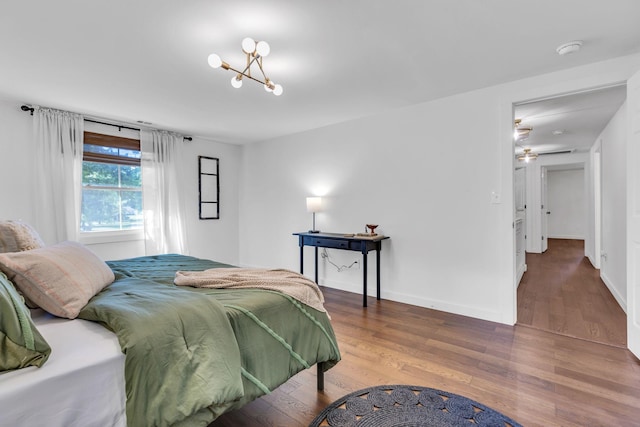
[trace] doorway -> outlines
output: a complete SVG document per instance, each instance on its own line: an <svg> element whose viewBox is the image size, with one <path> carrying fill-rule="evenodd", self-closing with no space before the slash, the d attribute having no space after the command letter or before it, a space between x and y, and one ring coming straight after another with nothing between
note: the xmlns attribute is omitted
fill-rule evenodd
<svg viewBox="0 0 640 427"><path fill-rule="evenodd" d="M624 85L514 105L514 118L531 129L526 138L515 140L515 155L521 154L525 148L537 155L538 159L527 164L527 185L526 232L527 236L526 271L517 288L517 324L538 328L561 334L617 346L626 347L626 316L618 299L611 292L611 284L602 282L599 271L601 230L599 215L600 169L592 170L592 159L599 162L601 147L600 136L619 111L626 98L626 87ZM590 202L584 207L588 215L585 236L560 233L549 224L550 215L563 224L562 211L551 212L546 200L549 195L547 184L550 173L557 170L563 162L581 164L584 171L585 193ZM624 246L624 240L608 239L616 246ZM571 222L564 220L565 225Z"/></svg>

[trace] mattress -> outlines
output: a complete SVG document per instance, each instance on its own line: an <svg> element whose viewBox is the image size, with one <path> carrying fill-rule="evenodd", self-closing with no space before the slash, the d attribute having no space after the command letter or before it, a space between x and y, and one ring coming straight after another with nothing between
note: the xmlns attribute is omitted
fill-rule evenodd
<svg viewBox="0 0 640 427"><path fill-rule="evenodd" d="M97 323L79 319L72 320L57 318L41 310L32 310L32 320L52 349L49 360L40 368L30 367L0 374L0 424L15 427L43 425L50 427L126 427L125 403L124 356L121 350L116 335Z"/></svg>

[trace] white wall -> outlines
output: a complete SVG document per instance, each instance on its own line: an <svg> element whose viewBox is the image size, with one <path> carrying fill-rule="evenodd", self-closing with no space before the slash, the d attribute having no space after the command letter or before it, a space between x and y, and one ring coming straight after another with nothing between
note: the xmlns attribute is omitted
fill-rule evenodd
<svg viewBox="0 0 640 427"><path fill-rule="evenodd" d="M239 260L238 224L239 212L238 198L241 152L241 147L197 138L184 144L184 164L181 184L186 194L187 219L186 224L188 241L191 255L233 264L237 264ZM0 219L22 219L33 224L34 218L34 202L32 198L34 184L32 158L33 154L32 117L27 113L21 111L19 102L15 100L0 98L0 159L2 159L0 170ZM220 220L198 220L198 155L220 158L221 212ZM144 255L144 246L142 241L131 240L125 242L87 244L91 249L104 259L117 259ZM109 133L118 132L116 128L87 123L87 130ZM121 135L127 137L138 137L135 135Z"/></svg>
<svg viewBox="0 0 640 427"><path fill-rule="evenodd" d="M486 123L495 122L498 112L497 106L486 108L486 100L494 95L486 91L480 91L390 112L383 116L367 118L250 146L245 149L241 240L250 244L241 246L241 261L249 265L298 268L298 245L291 233L309 229L311 217L305 211L305 196L326 192L327 208L317 218L318 229L336 232L362 232L366 223L379 224L378 232L390 236L390 240L382 243L382 297L493 319L500 318L496 302L500 300L499 290L493 285L503 280L499 257L494 256L504 251L504 245L496 231L500 226L502 205L491 205L490 192L500 187L499 171L491 166L499 155L499 129ZM321 276L324 284L355 290L361 290L361 271L337 272L327 267ZM358 254L333 251L335 258L361 259ZM460 147L458 138L479 129L474 135L466 135L475 142ZM371 257L370 283L374 283L375 257ZM460 129L460 117L466 117L464 129ZM313 266L310 248L307 265ZM260 235L262 239L251 239L252 235Z"/></svg>
<svg viewBox="0 0 640 427"><path fill-rule="evenodd" d="M190 255L231 264L239 264L239 188L241 157L242 150L240 146L220 143L200 138L194 137L193 141L186 144L184 154L184 177L188 183L185 187L187 203L187 230ZM214 220L200 220L198 208L198 155L219 158L220 206L220 219Z"/></svg>
<svg viewBox="0 0 640 427"><path fill-rule="evenodd" d="M626 241L627 237L626 220L626 155L627 127L626 112L627 104L624 103L598 138L601 142L602 182L602 240L601 277L623 309L626 309L627 302L626 257Z"/></svg>
<svg viewBox="0 0 640 427"><path fill-rule="evenodd" d="M548 238L573 239L585 240L586 221L585 176L584 169L580 169L562 170L549 170L547 175L548 183L548 188L547 209L550 213L548 216Z"/></svg>
<svg viewBox="0 0 640 427"><path fill-rule="evenodd" d="M31 117L26 113L21 111L17 102L1 98L0 100L0 219L21 219L32 224L35 218L33 210L32 190L34 183L34 171L32 159L33 154Z"/></svg>
<svg viewBox="0 0 640 427"><path fill-rule="evenodd" d="M311 219L304 206L305 196L325 193L329 205L318 217L318 228L325 231L346 232L361 231L366 222L379 223L379 232L390 236L382 251L382 294L385 298L506 323L515 323L515 267L513 225L513 165L512 116L513 103L623 81L640 65L640 56L636 55L466 93L370 117L247 146L244 151L241 198L240 260L243 265L298 268L298 245L291 232L309 229ZM355 270L339 273L330 268L321 268L320 283L356 291L361 287L361 271ZM498 192L501 202L492 205L490 194ZM309 248L305 264L312 265L312 252ZM375 264L371 263L369 278L372 284ZM354 254L339 253L349 262ZM354 304L360 304L360 297L354 296Z"/></svg>
<svg viewBox="0 0 640 427"><path fill-rule="evenodd" d="M35 206L34 195L35 191L34 144L32 131L33 117L27 112L23 112L20 108L21 104L18 100L0 97L0 201L0 219L20 219L31 224L35 224ZM132 242L126 242L122 244L121 251L127 254L137 254L131 250Z"/></svg>
<svg viewBox="0 0 640 427"><path fill-rule="evenodd" d="M331 231L360 231L368 221L380 224L379 231L392 237L384 243L382 258L382 297L510 324L515 323L515 249L513 231L513 144L512 137L513 103L625 81L640 65L640 55L634 55L470 92L375 116L240 148L207 141L194 141L184 168L190 200L188 228L192 254L243 265L298 268L298 246L292 232L309 229L311 219L305 208L305 196L327 192L326 211L318 215L318 228ZM32 220L31 117L19 109L19 102L0 101L0 157L4 160L0 169L0 217ZM222 221L201 221L197 220L195 158L197 154L221 157ZM360 270L339 273L327 268L321 271L321 282L354 290L361 289ZM491 192L498 193L501 203L491 204ZM375 261L370 262L370 284L374 281ZM360 298L354 295L354 304L360 304ZM311 265L311 249L306 264Z"/></svg>

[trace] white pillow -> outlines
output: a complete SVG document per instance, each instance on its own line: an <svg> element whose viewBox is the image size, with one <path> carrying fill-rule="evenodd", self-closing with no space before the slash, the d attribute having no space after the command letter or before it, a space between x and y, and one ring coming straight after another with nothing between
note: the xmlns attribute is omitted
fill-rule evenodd
<svg viewBox="0 0 640 427"><path fill-rule="evenodd" d="M0 222L0 253L9 252L15 252L29 250L44 247L45 245L36 230L28 224L18 220L4 220Z"/></svg>
<svg viewBox="0 0 640 427"><path fill-rule="evenodd" d="M25 296L46 311L56 316L74 319L91 298L114 281L114 275L111 269L89 249L79 243L69 241L28 251L0 254L0 268Z"/></svg>

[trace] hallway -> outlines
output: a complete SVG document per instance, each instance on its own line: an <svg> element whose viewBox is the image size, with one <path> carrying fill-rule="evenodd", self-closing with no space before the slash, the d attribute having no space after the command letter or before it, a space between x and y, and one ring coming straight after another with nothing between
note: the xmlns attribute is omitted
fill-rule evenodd
<svg viewBox="0 0 640 427"><path fill-rule="evenodd" d="M584 244L583 240L548 239L548 251L542 254L526 254L527 269L518 288L518 315L517 324L557 333L563 335L626 348L626 315L599 276L599 271L595 269L584 255Z"/></svg>

